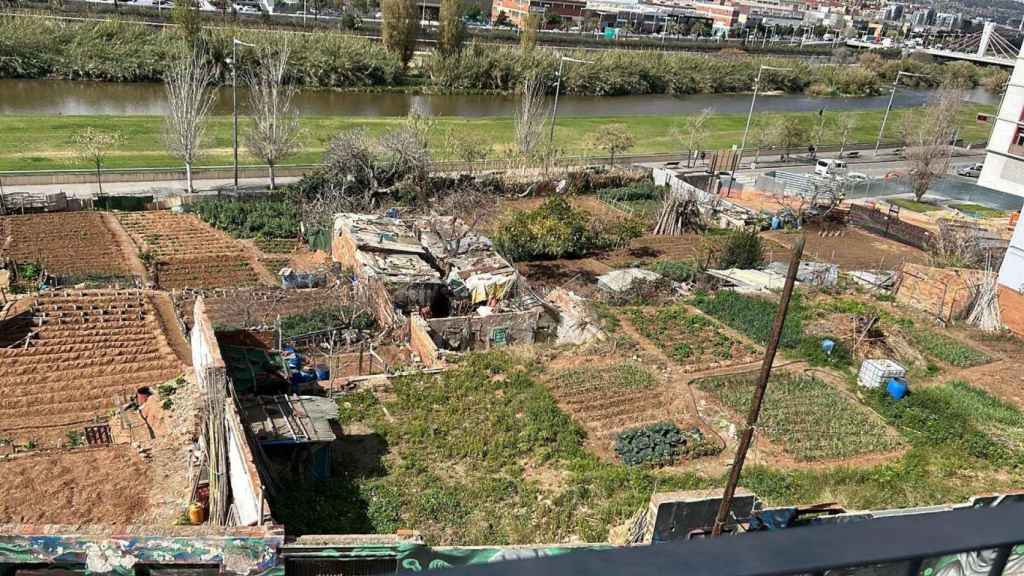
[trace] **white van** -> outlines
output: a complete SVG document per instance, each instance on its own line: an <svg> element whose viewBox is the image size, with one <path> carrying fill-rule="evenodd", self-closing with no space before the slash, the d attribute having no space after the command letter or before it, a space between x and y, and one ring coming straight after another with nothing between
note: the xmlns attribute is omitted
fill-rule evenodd
<svg viewBox="0 0 1024 576"><path fill-rule="evenodd" d="M818 159L814 171L818 175L827 177L836 176L841 176L845 174L847 166L846 162L834 159Z"/></svg>

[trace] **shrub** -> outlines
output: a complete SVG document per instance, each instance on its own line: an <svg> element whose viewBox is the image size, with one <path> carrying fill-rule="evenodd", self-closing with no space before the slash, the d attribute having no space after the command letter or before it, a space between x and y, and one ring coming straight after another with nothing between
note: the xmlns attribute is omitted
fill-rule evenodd
<svg viewBox="0 0 1024 576"><path fill-rule="evenodd" d="M653 200L660 200L662 192L661 189L650 182L641 182L626 186L602 190L597 194L601 199L622 202L627 202Z"/></svg>
<svg viewBox="0 0 1024 576"><path fill-rule="evenodd" d="M677 425L671 422L665 421L625 430L618 433L615 444L615 452L625 464L634 466L646 464L661 465L671 464L691 448L695 447L703 441L703 435L697 427L684 433Z"/></svg>
<svg viewBox="0 0 1024 576"><path fill-rule="evenodd" d="M674 282L688 282L693 280L696 274L696 266L692 261L676 260L660 260L647 265L646 269L653 271Z"/></svg>
<svg viewBox="0 0 1024 576"><path fill-rule="evenodd" d="M501 253L515 261L580 257L592 251L611 248L643 234L643 225L630 218L603 226L595 223L587 212L575 209L563 196L552 196L535 210L517 212L512 218L501 225L494 237L495 245Z"/></svg>
<svg viewBox="0 0 1024 576"><path fill-rule="evenodd" d="M331 328L352 328L362 330L371 329L375 324L375 320L371 314L354 306L345 306L340 305L321 308L298 314L280 317L280 327L283 338L287 338Z"/></svg>
<svg viewBox="0 0 1024 576"><path fill-rule="evenodd" d="M733 268L744 269L753 269L760 268L764 263L764 255L762 243L759 234L755 231L740 231L731 235L719 259L719 267L723 269Z"/></svg>
<svg viewBox="0 0 1024 576"><path fill-rule="evenodd" d="M294 238L298 236L299 228L299 211L295 203L282 199L265 199L247 200L211 198L195 201L191 206L196 215L209 224L238 238L254 238L265 239Z"/></svg>

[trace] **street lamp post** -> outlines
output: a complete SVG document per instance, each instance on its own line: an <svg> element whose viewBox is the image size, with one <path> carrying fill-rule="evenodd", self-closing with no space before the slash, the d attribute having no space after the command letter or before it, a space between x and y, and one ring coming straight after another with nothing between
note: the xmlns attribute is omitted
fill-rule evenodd
<svg viewBox="0 0 1024 576"><path fill-rule="evenodd" d="M898 71L897 76L894 80L889 101L885 112L878 136L876 140L876 145L874 151L874 156L877 157L887 120L892 108L896 91L901 78L903 76L926 77L926 75L906 72L904 71Z"/></svg>
<svg viewBox="0 0 1024 576"><path fill-rule="evenodd" d="M232 45L232 57L230 62L232 73L232 104L233 126L232 134L233 156L233 178L234 188L237 193L239 174L238 151L238 118L237 95L237 47L240 45L250 47L255 47L255 45L243 42L234 37Z"/></svg>
<svg viewBox="0 0 1024 576"><path fill-rule="evenodd" d="M744 151L750 125L752 118L752 114L754 110L762 74L765 69L780 71L789 71L793 69L761 65L759 69L758 74L755 80L754 90L750 107L739 151L739 162L741 162Z"/></svg>
<svg viewBox="0 0 1024 576"><path fill-rule="evenodd" d="M591 64L594 62L560 56L560 60L556 84L556 90L549 133L549 147L553 147L554 130L557 117L558 105L560 90L565 61L576 63L585 64Z"/></svg>

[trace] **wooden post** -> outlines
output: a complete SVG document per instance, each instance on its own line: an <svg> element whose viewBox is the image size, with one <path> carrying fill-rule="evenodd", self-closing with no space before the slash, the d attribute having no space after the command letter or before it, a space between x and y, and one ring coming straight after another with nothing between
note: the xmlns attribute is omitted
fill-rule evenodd
<svg viewBox="0 0 1024 576"><path fill-rule="evenodd" d="M777 351L794 286L795 280L806 240L802 235L794 248L790 262L783 291L762 365L745 427L742 432L735 457L712 530L712 536L720 535L731 508L732 501L741 473L744 462L752 440L755 426L758 420L775 356Z"/></svg>

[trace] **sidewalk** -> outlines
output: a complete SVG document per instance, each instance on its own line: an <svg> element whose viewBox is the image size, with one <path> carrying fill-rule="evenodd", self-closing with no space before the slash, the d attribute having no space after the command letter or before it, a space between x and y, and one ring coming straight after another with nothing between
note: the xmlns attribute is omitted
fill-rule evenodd
<svg viewBox="0 0 1024 576"><path fill-rule="evenodd" d="M186 193L187 185L185 180L177 181L129 182L112 182L103 184L104 195L143 196L147 195L160 196L178 195ZM95 198L98 190L95 183L89 184L69 184L4 186L3 190L4 196L25 195L42 197L48 194L63 192L70 198ZM193 187L198 193L218 190L231 190L233 186L233 179L210 179L208 180L193 180ZM267 189L269 179L265 178L239 178L239 188L254 189ZM275 179L278 187L295 182L300 179L296 177L280 177Z"/></svg>

